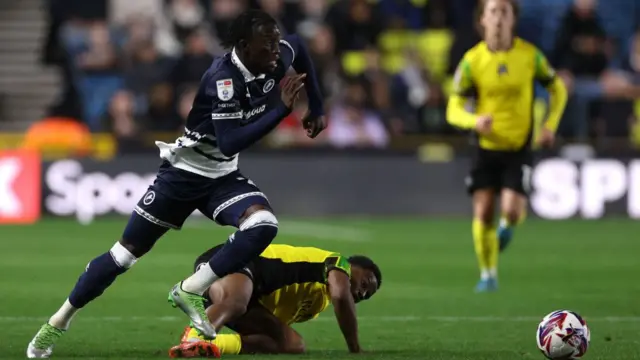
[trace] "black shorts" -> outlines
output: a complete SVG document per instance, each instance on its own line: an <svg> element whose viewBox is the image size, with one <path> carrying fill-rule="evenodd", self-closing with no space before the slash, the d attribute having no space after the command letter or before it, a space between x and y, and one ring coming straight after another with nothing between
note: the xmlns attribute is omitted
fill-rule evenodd
<svg viewBox="0 0 640 360"><path fill-rule="evenodd" d="M529 194L531 190L531 178L533 159L533 155L531 150L523 150L511 152L507 151L495 151L478 148L475 153L472 160L472 165L470 173L466 180L467 189L470 195L480 189L493 189L497 191L504 189L511 189L525 196Z"/></svg>
<svg viewBox="0 0 640 360"><path fill-rule="evenodd" d="M178 169L164 161L154 182L135 207L135 213L150 222L165 228L180 229L185 221L194 211L198 210L206 216L221 225L239 226L238 222L245 210L252 205L259 204L272 209L266 197L256 185L238 171L233 172L217 179L212 179Z"/></svg>

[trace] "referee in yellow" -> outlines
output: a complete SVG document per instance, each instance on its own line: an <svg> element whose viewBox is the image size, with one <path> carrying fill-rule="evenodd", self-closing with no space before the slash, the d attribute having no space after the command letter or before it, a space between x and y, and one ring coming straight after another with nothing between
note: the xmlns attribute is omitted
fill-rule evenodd
<svg viewBox="0 0 640 360"><path fill-rule="evenodd" d="M516 0L482 0L479 9L480 27L484 39L465 54L457 69L454 80L453 93L449 100L447 111L448 122L457 127L474 131L477 139L470 173L466 181L473 203L473 220L472 231L481 277L475 291L481 292L497 290L497 277L498 253L506 247L512 239L514 227L524 219L530 185L533 140L542 146L553 146L556 131L567 101L567 91L561 80L557 77L544 56L535 46L515 36L515 27L519 9ZM549 114L540 131L537 139L533 139L535 132L533 115L534 87L536 81L545 86L551 95ZM494 223L496 200L499 194L501 217L497 231Z"/></svg>

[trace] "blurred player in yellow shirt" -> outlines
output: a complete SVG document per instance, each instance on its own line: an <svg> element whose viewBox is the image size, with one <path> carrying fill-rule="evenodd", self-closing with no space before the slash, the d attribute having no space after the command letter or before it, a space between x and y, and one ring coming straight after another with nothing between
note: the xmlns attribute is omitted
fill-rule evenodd
<svg viewBox="0 0 640 360"><path fill-rule="evenodd" d="M540 131L536 142L544 147L553 145L556 131L567 101L567 91L561 80L557 77L544 56L535 46L515 36L515 27L519 9L515 0L485 0L480 3L480 26L484 40L467 52L458 66L454 80L454 90L447 107L447 119L452 125L475 132L477 141L471 170L466 182L473 199L473 235L476 252L481 272L481 278L475 290L480 292L497 290L497 274L498 252L504 249L512 239L514 226L523 220L526 211L527 197L530 190L530 180L532 161L532 142L534 135L533 107L535 81L539 82L549 90L551 99L548 118ZM495 200L498 194L501 200L500 207L502 215L497 231L494 226ZM469 112L470 101L474 110Z"/></svg>

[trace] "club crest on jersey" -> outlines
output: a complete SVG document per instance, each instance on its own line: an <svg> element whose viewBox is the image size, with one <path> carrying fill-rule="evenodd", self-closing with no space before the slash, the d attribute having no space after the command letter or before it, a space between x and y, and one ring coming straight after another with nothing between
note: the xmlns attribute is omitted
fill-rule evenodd
<svg viewBox="0 0 640 360"><path fill-rule="evenodd" d="M233 85L233 83L231 79L222 79L224 80L220 80L216 81L218 98L222 101L228 101L232 99L234 94Z"/></svg>
<svg viewBox="0 0 640 360"><path fill-rule="evenodd" d="M508 70L506 64L502 63L498 65L498 67L497 71L498 75L501 75L508 74Z"/></svg>
<svg viewBox="0 0 640 360"><path fill-rule="evenodd" d="M273 88L275 84L275 80L271 79L270 79L264 84L263 89L263 93L265 93L265 94L271 91Z"/></svg>

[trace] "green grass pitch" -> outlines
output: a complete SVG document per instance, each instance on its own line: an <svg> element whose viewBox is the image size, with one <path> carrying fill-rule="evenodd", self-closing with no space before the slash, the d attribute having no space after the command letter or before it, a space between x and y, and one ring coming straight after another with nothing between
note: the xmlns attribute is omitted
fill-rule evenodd
<svg viewBox="0 0 640 360"><path fill-rule="evenodd" d="M357 357L363 359L503 360L544 359L535 346L535 329L541 317L554 310L564 308L577 311L585 317L592 330L592 342L586 359L617 360L640 359L640 260L640 223L628 220L578 221L556 222L530 221L518 229L514 243L501 258L500 291L492 294L473 294L477 274L468 220L380 219L368 220L283 220L277 242L300 245L311 245L348 254L362 253L371 256L382 268L384 280L380 292L371 300L359 306L361 342L366 353ZM171 232L126 275L122 277L98 300L79 313L71 328L55 349L53 358L167 358L167 349L177 342L185 323L182 313L168 306L166 296L171 286L189 273L194 259L205 248L224 241L233 228L221 228L206 222L192 222L180 232ZM104 219L84 227L71 220L45 220L33 227L0 226L0 358L24 358L26 345L42 323L57 309L90 259L108 249L120 235L125 223L125 219ZM328 310L317 320L296 326L306 340L309 353L300 357L306 359L350 359L332 312ZM292 356L268 356L273 360Z"/></svg>

